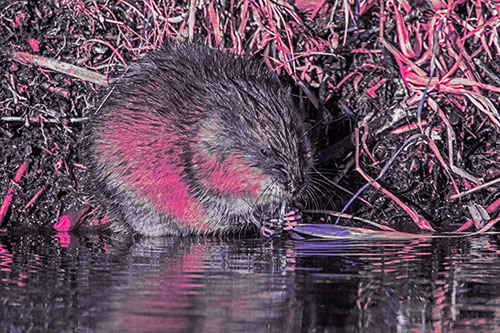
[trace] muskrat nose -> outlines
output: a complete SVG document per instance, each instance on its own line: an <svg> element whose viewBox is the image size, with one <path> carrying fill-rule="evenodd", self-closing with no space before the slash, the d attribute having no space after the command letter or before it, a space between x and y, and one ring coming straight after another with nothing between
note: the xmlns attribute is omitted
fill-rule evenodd
<svg viewBox="0 0 500 333"><path fill-rule="evenodd" d="M295 177L288 172L284 166L278 165L279 166L274 166L271 173L274 179L282 185L287 196L290 195L293 197L297 195L300 191L301 186Z"/></svg>
<svg viewBox="0 0 500 333"><path fill-rule="evenodd" d="M284 167L280 166L277 166L273 167L271 174L273 178L277 180L280 183L284 185L287 185L290 181L289 176Z"/></svg>

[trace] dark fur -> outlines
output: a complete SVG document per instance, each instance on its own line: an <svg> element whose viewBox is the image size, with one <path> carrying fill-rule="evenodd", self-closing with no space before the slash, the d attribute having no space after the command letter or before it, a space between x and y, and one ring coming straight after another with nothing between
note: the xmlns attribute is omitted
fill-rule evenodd
<svg viewBox="0 0 500 333"><path fill-rule="evenodd" d="M304 129L304 121L291 101L290 88L282 84L277 76L260 62L225 53L196 44L168 42L159 50L155 51L133 64L127 73L111 88L111 92L100 109L96 109L86 133L85 144L85 156L88 167L86 188L111 217L115 224L128 227L140 234L155 236L169 234L174 235L237 231L249 225L259 225L258 214L267 211L275 211L284 199L291 200L299 198L308 184L309 172L312 164L311 145ZM152 131L158 136L172 136L176 144L150 155L150 164L161 169L163 161L180 160L175 164L183 172L179 175L189 188L189 195L205 209L210 226L208 230L200 230L195 226L178 223L175 218L156 209L147 198L142 198L126 189L122 179L134 171L134 163L125 159L117 163L98 155L97 151L111 125L121 126L121 122L131 128L128 122L135 122L147 138ZM226 159L233 153L240 155L263 174L270 176L273 181L267 192L255 200L225 195L203 185L206 179L195 152L198 148L217 159L218 163L227 163ZM125 115L112 116L112 112L118 108L126 109ZM141 146L152 145L140 136L137 140ZM149 119L165 119L161 126ZM199 133L206 133L207 139L197 140Z"/></svg>

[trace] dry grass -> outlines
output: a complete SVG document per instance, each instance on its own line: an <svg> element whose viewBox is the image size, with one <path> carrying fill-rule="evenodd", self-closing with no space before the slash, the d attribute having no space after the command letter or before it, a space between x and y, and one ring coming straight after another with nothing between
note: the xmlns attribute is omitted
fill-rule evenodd
<svg viewBox="0 0 500 333"><path fill-rule="evenodd" d="M409 220L423 230L476 228L484 231L497 221L500 207L500 117L498 107L500 103L500 47L499 43L500 3L492 0L465 1L348 0L291 2L258 0L205 1L193 0L183 2L154 0L134 1L54 1L53 5L39 4L23 12L24 1L13 2L0 16L2 35L9 36L3 47L11 56L1 64L7 72L2 79L1 124L4 145L20 135L27 135L39 149L28 158L40 161L39 168L52 180L62 175L73 177L78 183L78 169L85 165L74 152L64 151L70 142L74 142L88 112L95 104L96 83L104 85L109 76L123 71L134 59L157 47L167 38L196 40L235 53L261 57L278 74L290 77L300 88L300 101L313 119L320 122L315 133L322 169L334 170L339 176L331 181L356 190L362 186L362 177L372 185L361 193L365 201L353 206L355 214L401 230ZM17 219L40 218L41 203L56 202L58 188L45 183L26 176L29 181L15 180L19 188L8 185L18 167L25 162L26 154L11 152L4 164L2 189L8 190L4 203L13 199ZM333 201L339 211L351 195L323 187L318 198L318 210ZM64 69L45 66L44 62L72 63L84 71L71 74ZM416 133L420 138L396 156L395 152ZM38 56L39 63L17 57L20 51ZM33 87L23 75L30 70L36 72ZM46 166L60 160L64 168L48 171ZM338 145L342 138L350 138L351 148ZM332 152L344 148L352 152L335 157ZM50 102L45 99L40 87L52 92ZM80 104L65 108L57 98L64 100L66 106L76 99ZM355 145L354 127L359 128L359 139ZM46 213L53 223L57 216ZM97 79L89 80L88 73L93 73ZM28 61L39 67L24 66ZM78 193L78 186L73 184L73 192ZM58 72L73 75L59 77Z"/></svg>

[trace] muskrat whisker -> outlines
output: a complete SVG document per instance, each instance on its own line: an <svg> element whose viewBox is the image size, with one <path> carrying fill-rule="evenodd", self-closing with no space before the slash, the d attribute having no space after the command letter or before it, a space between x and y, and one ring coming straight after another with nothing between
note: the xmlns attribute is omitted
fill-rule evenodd
<svg viewBox="0 0 500 333"><path fill-rule="evenodd" d="M318 197L314 192L315 191L315 187L311 186L308 193L312 200L312 206L317 208L321 207L319 202ZM318 192L320 192L319 189Z"/></svg>
<svg viewBox="0 0 500 333"><path fill-rule="evenodd" d="M328 183L322 179L311 179L310 182L316 186L320 194L321 193L324 191L329 192L336 193L332 191L332 187L331 184ZM321 188L323 191L320 191Z"/></svg>
<svg viewBox="0 0 500 333"><path fill-rule="evenodd" d="M314 206L314 198L310 193L311 189L310 188L306 188L304 192L304 194L302 198L301 198L303 206L310 206L310 205Z"/></svg>
<svg viewBox="0 0 500 333"><path fill-rule="evenodd" d="M314 195L311 188L309 188L306 193L310 199L311 200L308 200L313 208L318 207L319 207L317 199Z"/></svg>
<svg viewBox="0 0 500 333"><path fill-rule="evenodd" d="M313 179L311 179L311 183L310 190L311 188L311 193L318 208L322 206L319 205L319 201L318 197L322 196L322 197L326 198L329 204L333 207L335 207L330 195L327 194L327 193L332 192L330 193L335 194L335 192L331 191L331 188L320 182ZM326 192L327 192L325 195L325 191L322 191L320 187L325 188ZM315 192L319 194L320 195L314 195L313 193Z"/></svg>
<svg viewBox="0 0 500 333"><path fill-rule="evenodd" d="M309 136L309 135L315 127L316 127L322 124L322 121L328 117L332 115L329 112L325 112L327 113L319 120L313 125L304 132L303 134L299 139L299 143L301 143L304 137Z"/></svg>
<svg viewBox="0 0 500 333"><path fill-rule="evenodd" d="M262 201L268 191L270 190L272 185L274 185L274 183L278 180L273 179L264 189L261 193L257 198L255 201L255 205L259 203L260 203L261 199Z"/></svg>
<svg viewBox="0 0 500 333"><path fill-rule="evenodd" d="M335 176L338 175L339 172L338 171L326 170L322 170L314 169L316 170L311 169L311 171L310 175L315 175L321 173L319 174L327 175L331 175Z"/></svg>
<svg viewBox="0 0 500 333"><path fill-rule="evenodd" d="M320 186L322 190L330 191L331 189L331 188L330 184L326 182L322 179L311 178L310 181L311 184L313 184L319 188Z"/></svg>
<svg viewBox="0 0 500 333"><path fill-rule="evenodd" d="M323 181L330 185L347 193L352 196L355 194L345 188L334 182L327 177L322 173L317 170L314 167L311 169L315 170L316 173L315 174L320 176Z"/></svg>

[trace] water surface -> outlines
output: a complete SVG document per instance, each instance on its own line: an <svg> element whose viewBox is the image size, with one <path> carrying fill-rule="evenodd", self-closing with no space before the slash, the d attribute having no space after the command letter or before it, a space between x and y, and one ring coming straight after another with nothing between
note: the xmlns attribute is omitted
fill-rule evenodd
<svg viewBox="0 0 500 333"><path fill-rule="evenodd" d="M48 331L107 332L111 331L220 332L337 332L378 331L382 332L431 331L494 331L500 322L500 265L498 236L482 236L466 239L421 239L406 241L352 242L303 242L284 240L265 242L260 239L145 238L131 244L106 241L97 237L65 240L60 237L30 235L16 236L3 234L0 238L0 328L2 332Z"/></svg>

